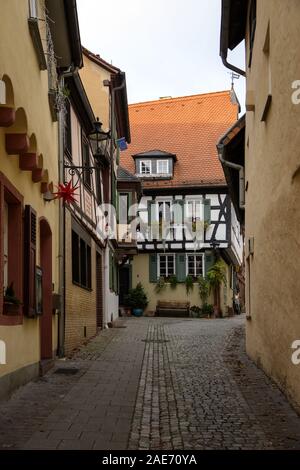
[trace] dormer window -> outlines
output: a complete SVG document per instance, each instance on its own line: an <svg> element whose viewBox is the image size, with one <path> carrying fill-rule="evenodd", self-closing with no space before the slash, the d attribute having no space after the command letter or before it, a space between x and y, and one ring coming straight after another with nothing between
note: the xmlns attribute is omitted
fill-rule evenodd
<svg viewBox="0 0 300 470"><path fill-rule="evenodd" d="M140 163L140 174L143 175L150 175L152 173L151 170L151 161L149 160L141 160Z"/></svg>
<svg viewBox="0 0 300 470"><path fill-rule="evenodd" d="M146 179L152 180L157 179L169 179L173 178L174 166L177 159L175 154L159 150L153 150L133 155L135 161L136 175L141 178Z"/></svg>
<svg viewBox="0 0 300 470"><path fill-rule="evenodd" d="M169 160L157 160L157 174L160 175L164 175L169 174Z"/></svg>

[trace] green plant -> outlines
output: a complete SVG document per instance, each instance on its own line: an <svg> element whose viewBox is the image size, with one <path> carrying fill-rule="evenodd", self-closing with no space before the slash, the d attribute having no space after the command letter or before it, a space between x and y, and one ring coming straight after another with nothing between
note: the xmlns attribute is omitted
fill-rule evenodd
<svg viewBox="0 0 300 470"><path fill-rule="evenodd" d="M201 312L203 316L207 317L211 317L213 315L214 309L213 305L205 303L204 303L201 309Z"/></svg>
<svg viewBox="0 0 300 470"><path fill-rule="evenodd" d="M130 289L128 294L125 298L126 305L130 306L132 308L138 308L145 309L149 303L147 295L141 283L138 283L136 287L137 288Z"/></svg>
<svg viewBox="0 0 300 470"><path fill-rule="evenodd" d="M199 291L199 295L202 302L204 304L206 303L209 295L209 290L210 288L208 280L201 276L199 276L197 282L198 280Z"/></svg>
<svg viewBox="0 0 300 470"><path fill-rule="evenodd" d="M214 303L216 314L217 316L221 316L220 299L220 288L222 284L227 285L226 274L226 265L222 259L219 259L209 270L206 278L209 284L209 292L213 291L214 295Z"/></svg>
<svg viewBox="0 0 300 470"><path fill-rule="evenodd" d="M193 290L194 285L194 281L192 276L191 275L187 275L185 280L186 292L188 296L189 292Z"/></svg>
<svg viewBox="0 0 300 470"><path fill-rule="evenodd" d="M155 289L156 293L160 293L161 292L166 288L166 285L165 278L162 276L157 279L157 280Z"/></svg>
<svg viewBox="0 0 300 470"><path fill-rule="evenodd" d="M11 303L16 305L20 305L21 303L21 301L16 297L15 292L13 286L13 282L6 288L4 296L4 302Z"/></svg>
<svg viewBox="0 0 300 470"><path fill-rule="evenodd" d="M200 316L201 312L201 308L199 307L200 306L194 305L190 307L190 316L194 318L198 318Z"/></svg>
<svg viewBox="0 0 300 470"><path fill-rule="evenodd" d="M219 288L222 284L226 285L227 284L226 275L226 265L223 260L218 260L209 270L207 274L207 279L209 286L209 292L215 288Z"/></svg>
<svg viewBox="0 0 300 470"><path fill-rule="evenodd" d="M176 289L178 282L177 276L174 274L170 276L169 280L171 288L172 289Z"/></svg>

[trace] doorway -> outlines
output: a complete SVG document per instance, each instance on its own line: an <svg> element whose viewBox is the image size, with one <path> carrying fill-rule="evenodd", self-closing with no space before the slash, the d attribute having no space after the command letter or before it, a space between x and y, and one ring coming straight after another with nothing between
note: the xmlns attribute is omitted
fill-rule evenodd
<svg viewBox="0 0 300 470"><path fill-rule="evenodd" d="M124 306L125 300L126 295L128 295L129 291L132 287L132 266L128 264L129 265L123 265L119 270L119 302L120 306Z"/></svg>
<svg viewBox="0 0 300 470"><path fill-rule="evenodd" d="M52 349L52 232L47 220L42 218L40 221L40 264L42 280L42 313L40 319L40 340L41 360L52 359L53 354Z"/></svg>

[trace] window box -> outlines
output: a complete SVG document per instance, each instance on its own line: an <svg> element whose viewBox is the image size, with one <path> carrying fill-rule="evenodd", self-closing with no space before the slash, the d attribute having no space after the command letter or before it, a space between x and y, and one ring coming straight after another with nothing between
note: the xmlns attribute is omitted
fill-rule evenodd
<svg viewBox="0 0 300 470"><path fill-rule="evenodd" d="M15 316L19 316L20 314L21 305L16 303L4 301L3 306L3 314L6 315Z"/></svg>

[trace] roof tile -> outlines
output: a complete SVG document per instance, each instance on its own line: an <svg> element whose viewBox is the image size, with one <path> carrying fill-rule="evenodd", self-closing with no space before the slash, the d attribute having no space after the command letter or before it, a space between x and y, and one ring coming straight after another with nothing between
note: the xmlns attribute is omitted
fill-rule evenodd
<svg viewBox="0 0 300 470"><path fill-rule="evenodd" d="M164 187L206 185L216 185L225 183L225 177L217 155L216 145L220 138L232 124L236 121L238 112L238 104L231 101L231 91L218 92L174 98L162 99L129 105L129 112L132 142L126 151L121 153L121 165L134 174L135 170L133 155L151 150L156 148L177 155L177 161L174 166L174 180L143 181L143 187Z"/></svg>

